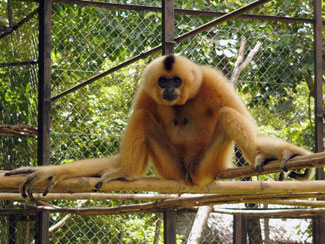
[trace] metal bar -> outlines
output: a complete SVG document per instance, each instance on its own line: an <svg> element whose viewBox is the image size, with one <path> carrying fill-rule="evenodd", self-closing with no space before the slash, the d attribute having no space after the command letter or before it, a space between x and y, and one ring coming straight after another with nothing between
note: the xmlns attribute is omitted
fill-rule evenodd
<svg viewBox="0 0 325 244"><path fill-rule="evenodd" d="M176 211L172 210L171 210L164 211L164 215L163 213L164 219L164 244L172 244L176 243Z"/></svg>
<svg viewBox="0 0 325 244"><path fill-rule="evenodd" d="M121 10L125 10L151 12L161 12L163 8L157 7L146 6L127 4L121 4L102 2L89 1L75 0L53 0L53 3L82 6L87 7L94 7L110 9ZM276 21L288 23L314 23L314 19L301 18L291 17L275 16L261 15L247 14L243 14L237 17L243 19L267 21ZM218 17L223 16L226 12L219 12L207 11L195 10L177 9L176 7L175 12L176 15L188 15L197 16ZM38 0L16 0L14 1L31 2L38 2ZM325 20L321 23L325 26Z"/></svg>
<svg viewBox="0 0 325 244"><path fill-rule="evenodd" d="M162 52L164 55L167 54L173 54L174 52L174 47L175 43L174 38L174 0L162 0L162 43L163 47L162 48Z"/></svg>
<svg viewBox="0 0 325 244"><path fill-rule="evenodd" d="M234 215L233 218L233 243L236 244L246 244L247 242L247 229L246 220L245 216L238 216Z"/></svg>
<svg viewBox="0 0 325 244"><path fill-rule="evenodd" d="M320 152L324 151L323 138L323 93L322 76L323 72L322 67L322 58L323 54L322 45L322 0L314 0L314 17L315 21L314 26L314 61L315 69L314 67L315 81L315 87L314 85L315 93L315 152ZM316 216L313 220L313 243L318 244L325 243L325 230L324 232L325 224L325 218L320 216ZM318 168L316 172L316 180L324 180L324 173L323 168Z"/></svg>
<svg viewBox="0 0 325 244"><path fill-rule="evenodd" d="M175 46L174 37L174 0L162 0L162 55L169 54L174 54L174 44ZM164 224L164 244L176 244L176 212L173 210L167 210L163 212Z"/></svg>
<svg viewBox="0 0 325 244"><path fill-rule="evenodd" d="M17 238L17 216L13 215L10 215L9 220L9 239L8 243L11 244L16 244Z"/></svg>
<svg viewBox="0 0 325 244"><path fill-rule="evenodd" d="M132 58L102 73L92 77L89 79L51 98L52 103L53 102L64 96L85 86L92 83L97 80L106 76L141 59L143 59L161 50L163 45L159 45L155 47ZM181 36L175 39L176 42L180 42L189 38L196 34L207 30L215 25L220 24L245 12L250 10L254 7L259 6L266 2L270 1L272 0L261 0L245 6L239 9L237 9L219 18L215 21L211 21L214 23L209 22L207 27L206 25L203 25L192 31L188 32Z"/></svg>
<svg viewBox="0 0 325 244"><path fill-rule="evenodd" d="M8 0L7 4L8 16L9 27L12 28L13 28L13 24L12 9L12 1L10 0Z"/></svg>
<svg viewBox="0 0 325 244"><path fill-rule="evenodd" d="M40 0L39 5L40 10L39 13L39 86L38 109L38 165L50 165L50 107L51 103L50 99L51 95L51 20L52 0ZM47 211L43 211L38 214L36 229L37 227L36 236L36 244L44 244L49 243L49 214Z"/></svg>
<svg viewBox="0 0 325 244"><path fill-rule="evenodd" d="M220 17L215 20L209 22L199 27L180 36L174 40L178 43L202 32L210 29L216 25L221 24L221 23L239 16L243 13L249 11L266 3L272 0L257 0L250 4L244 6Z"/></svg>
<svg viewBox="0 0 325 244"><path fill-rule="evenodd" d="M10 30L0 35L0 39L4 38L5 37L13 32L19 28L24 24L28 22L33 16L39 12L39 8L37 8L29 14L22 20L14 26L13 27L9 29Z"/></svg>
<svg viewBox="0 0 325 244"><path fill-rule="evenodd" d="M122 68L127 66L137 61L145 58L161 50L163 45L159 45L155 47L132 58L116 66L112 67L112 68L97 75L92 77L89 79L77 85L72 87L61 93L51 98L51 101L54 102L60 98L89 84L93 83L93 82L110 74L121 69Z"/></svg>

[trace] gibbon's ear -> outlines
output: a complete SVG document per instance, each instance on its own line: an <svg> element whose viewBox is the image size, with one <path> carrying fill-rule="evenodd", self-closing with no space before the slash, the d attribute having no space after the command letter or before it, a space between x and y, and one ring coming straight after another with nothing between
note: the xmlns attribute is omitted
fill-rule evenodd
<svg viewBox="0 0 325 244"><path fill-rule="evenodd" d="M142 89L159 104L164 105L183 105L190 99L195 96L199 89L202 82L202 78L201 67L183 56L167 55L158 58L151 62L145 69L142 76Z"/></svg>

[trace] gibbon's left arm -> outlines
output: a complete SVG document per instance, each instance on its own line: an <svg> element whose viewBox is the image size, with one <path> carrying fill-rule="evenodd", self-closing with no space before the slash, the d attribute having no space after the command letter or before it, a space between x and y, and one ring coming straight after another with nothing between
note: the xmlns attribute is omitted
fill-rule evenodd
<svg viewBox="0 0 325 244"><path fill-rule="evenodd" d="M254 164L257 171L262 172L265 164L273 160L282 160L282 169L287 172L286 163L294 157L302 155L311 154L311 152L303 148L298 147L275 137L268 136L260 134L254 120L244 104L230 83L221 72L210 67L206 66L202 66L203 79L206 79L206 83L211 85L208 91L218 95L214 96L215 100L211 99L212 103L216 104L222 128L226 133L238 146L241 150L245 158L250 164ZM289 173L281 173L280 178L281 180L286 175L292 178L302 180L311 179L314 175L315 169L305 169L304 173L289 172ZM220 100L222 105L220 107Z"/></svg>

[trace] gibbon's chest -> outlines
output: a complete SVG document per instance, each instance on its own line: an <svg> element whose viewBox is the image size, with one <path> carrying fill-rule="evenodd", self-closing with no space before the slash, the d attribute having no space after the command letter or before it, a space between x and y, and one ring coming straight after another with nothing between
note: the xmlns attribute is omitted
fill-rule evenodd
<svg viewBox="0 0 325 244"><path fill-rule="evenodd" d="M195 101L188 101L185 105L179 106L178 105L172 106L165 106L161 107L158 111L158 120L162 126L162 128L166 133L172 143L176 146L186 146L208 144L213 133L216 123L217 118L216 113L213 109L194 100Z"/></svg>

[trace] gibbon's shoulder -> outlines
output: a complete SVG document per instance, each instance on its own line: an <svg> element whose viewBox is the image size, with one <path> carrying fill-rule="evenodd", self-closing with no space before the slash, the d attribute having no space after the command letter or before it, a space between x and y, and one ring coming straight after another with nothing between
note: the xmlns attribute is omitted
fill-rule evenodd
<svg viewBox="0 0 325 244"><path fill-rule="evenodd" d="M235 90L229 79L226 77L222 71L216 68L209 65L201 65L200 68L201 68L202 76L202 85L201 89L203 89L212 92L212 93L228 95L228 93L232 93L231 94L235 93Z"/></svg>

